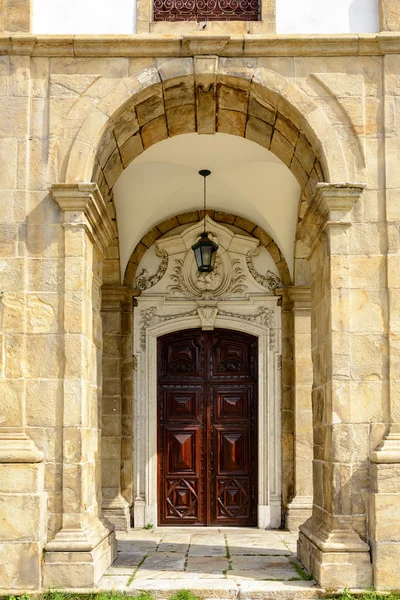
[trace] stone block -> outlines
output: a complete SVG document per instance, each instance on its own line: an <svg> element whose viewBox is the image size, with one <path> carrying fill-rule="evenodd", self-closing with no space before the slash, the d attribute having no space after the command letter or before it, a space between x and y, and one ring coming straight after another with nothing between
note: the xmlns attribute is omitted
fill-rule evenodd
<svg viewBox="0 0 400 600"><path fill-rule="evenodd" d="M41 567L42 551L41 544L37 542L26 542L14 543L0 542L0 589L7 590L38 590L41 586Z"/></svg>
<svg viewBox="0 0 400 600"><path fill-rule="evenodd" d="M45 514L45 500L42 494L28 493L30 494L5 494L0 492L0 516L2 524L0 532L0 544L6 542L34 541L41 542L42 520Z"/></svg>
<svg viewBox="0 0 400 600"><path fill-rule="evenodd" d="M400 7L397 0L379 0L380 31L393 31L397 32L400 31Z"/></svg>
<svg viewBox="0 0 400 600"><path fill-rule="evenodd" d="M398 580L398 567L400 563L400 543L380 543L372 542L371 546L373 563L374 583L375 589L379 591L391 591L397 589L399 585Z"/></svg>

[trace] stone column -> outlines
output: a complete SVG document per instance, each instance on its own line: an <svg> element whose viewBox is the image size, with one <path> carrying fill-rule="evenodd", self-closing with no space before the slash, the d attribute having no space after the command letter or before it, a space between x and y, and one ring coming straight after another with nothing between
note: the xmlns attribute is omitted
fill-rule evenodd
<svg viewBox="0 0 400 600"><path fill-rule="evenodd" d="M64 213L65 258L64 263L64 350L65 360L63 406L62 528L46 546L44 570L44 587L93 587L114 559L116 553L115 534L101 521L101 480L99 459L100 441L99 407L101 400L101 377L102 335L100 311L102 268L102 256L105 248L117 234L96 184L55 184L51 190L53 198Z"/></svg>
<svg viewBox="0 0 400 600"><path fill-rule="evenodd" d="M313 373L311 351L311 288L307 286L293 286L288 289L289 298L292 302L293 344L294 372L294 459L294 496L287 508L286 524L289 530L296 530L311 516L313 499L312 469L313 451L313 439L312 406L311 397L312 391Z"/></svg>
<svg viewBox="0 0 400 600"><path fill-rule="evenodd" d="M32 4L31 0L0 0L0 32L11 33L27 33L31 31L32 25Z"/></svg>
<svg viewBox="0 0 400 600"><path fill-rule="evenodd" d="M122 399L121 394L122 376L121 372L122 312L122 304L127 293L127 287L118 286L103 286L102 291L103 356L103 378L101 454L102 458L102 502L103 515L114 525L116 530L125 531L130 528L130 515L129 504L121 494L122 444Z"/></svg>
<svg viewBox="0 0 400 600"><path fill-rule="evenodd" d="M380 31L393 31L397 32L400 31L400 4L398 0L379 0L379 19Z"/></svg>
<svg viewBox="0 0 400 600"><path fill-rule="evenodd" d="M312 354L314 375L312 396L314 441L313 479L313 516L299 528L298 557L323 588L366 588L372 586L372 568L368 544L364 541L367 537L365 500L368 489L368 426L359 422L359 413L351 382L357 366L367 359L362 353L370 341L374 345L376 336L371 334L371 326L366 326L366 314L357 321L351 321L351 308L360 301L360 290L351 291L350 268L350 253L355 246L352 234L353 208L359 199L365 186L361 184L318 184L316 193L300 225L300 238L309 246L312 280ZM363 291L364 310L369 307L368 299ZM357 378L362 379L362 369L358 370Z"/></svg>

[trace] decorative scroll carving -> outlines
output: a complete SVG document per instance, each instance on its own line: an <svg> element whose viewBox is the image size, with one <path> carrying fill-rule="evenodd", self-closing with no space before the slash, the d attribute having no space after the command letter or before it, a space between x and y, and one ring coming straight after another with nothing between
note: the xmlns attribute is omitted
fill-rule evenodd
<svg viewBox="0 0 400 600"><path fill-rule="evenodd" d="M162 250L157 247L156 250L156 255L162 258L156 274L149 277L146 269L142 269L136 279L136 287L141 291L149 289L155 285L161 280L165 273L168 267L169 258L167 252L164 250Z"/></svg>
<svg viewBox="0 0 400 600"><path fill-rule="evenodd" d="M139 355L135 354L133 356L133 370L136 371L138 366L138 356Z"/></svg>
<svg viewBox="0 0 400 600"><path fill-rule="evenodd" d="M241 21L259 20L260 16L260 4L259 0L154 0L153 8L154 12L153 17L155 21L187 21L191 20L204 21L211 21L215 20L222 21L243 20Z"/></svg>
<svg viewBox="0 0 400 600"><path fill-rule="evenodd" d="M259 323L269 328L270 332L270 349L275 349L275 316L274 311L265 307L259 307L256 313L249 315L245 315L238 313L234 313L229 311L219 310L219 316L223 316L255 323Z"/></svg>
<svg viewBox="0 0 400 600"><path fill-rule="evenodd" d="M209 273L201 273L196 269L190 268L191 264L188 259L188 254L185 259L176 259L171 275L172 285L168 287L168 291L172 294L181 294L190 299L201 299L210 300L236 294L242 294L246 288L245 281L246 277L244 272L240 265L240 259L235 259L231 261L225 252L224 259L217 255L215 266L213 271ZM189 258L192 259L190 254Z"/></svg>
<svg viewBox="0 0 400 600"><path fill-rule="evenodd" d="M256 250L251 250L247 253L246 258L246 263L248 267L249 271L252 276L257 282L268 290L273 291L278 288L282 286L281 280L271 270L267 270L266 274L262 275L258 273L254 266L253 259L259 252L259 248L254 249Z"/></svg>
<svg viewBox="0 0 400 600"><path fill-rule="evenodd" d="M150 324L153 324L191 316L198 316L197 308L193 310L184 313L180 313L171 315L157 315L157 306L151 306L141 312L140 340L140 345L142 350L145 350L146 346L146 330L149 328Z"/></svg>

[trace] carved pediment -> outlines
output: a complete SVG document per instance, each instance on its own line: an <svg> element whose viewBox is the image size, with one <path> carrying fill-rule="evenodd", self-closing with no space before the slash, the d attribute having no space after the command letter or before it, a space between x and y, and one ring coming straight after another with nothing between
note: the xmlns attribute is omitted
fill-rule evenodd
<svg viewBox="0 0 400 600"><path fill-rule="evenodd" d="M199 222L177 234L161 238L145 254L139 266L136 287L145 295L161 295L166 298L193 300L214 300L243 298L250 294L273 294L275 289L281 285L274 262L265 248L261 246L259 240L250 236L237 233L207 217L206 228L210 236L219 246L214 270L209 273L200 273L197 268L192 246L199 238L203 230L203 223ZM253 262L257 256L258 268ZM263 273L259 272L261 264Z"/></svg>

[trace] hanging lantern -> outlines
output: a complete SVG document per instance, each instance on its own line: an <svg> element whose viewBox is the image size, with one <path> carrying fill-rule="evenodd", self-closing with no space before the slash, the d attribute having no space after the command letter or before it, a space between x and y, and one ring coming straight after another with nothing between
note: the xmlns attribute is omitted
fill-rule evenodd
<svg viewBox="0 0 400 600"><path fill-rule="evenodd" d="M204 230L200 238L192 247L194 253L197 266L199 272L209 272L213 271L215 265L216 255L219 246L209 238L209 235L206 231L206 177L210 175L212 171L206 170L200 170L199 173L204 179Z"/></svg>

